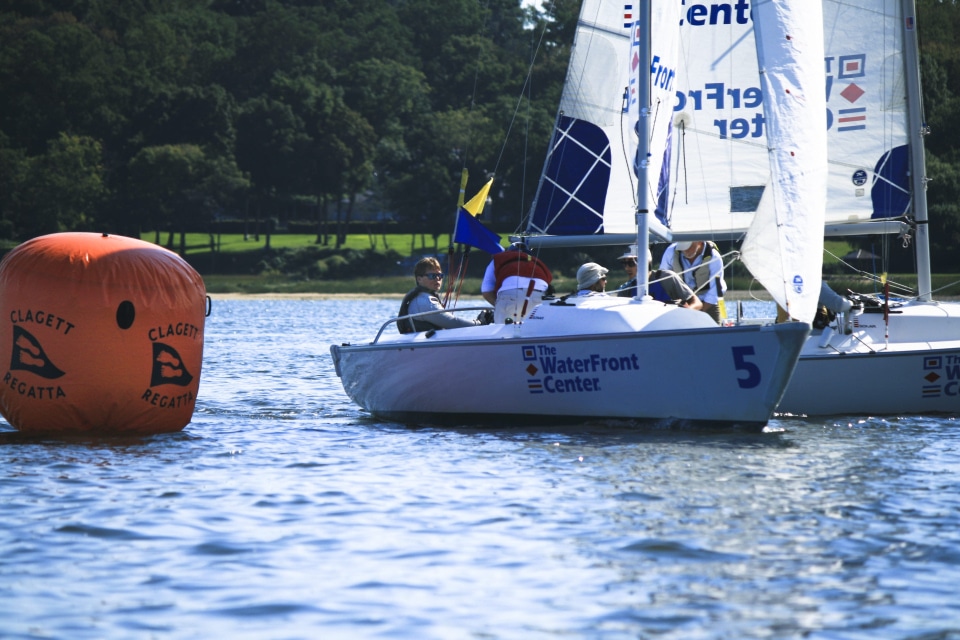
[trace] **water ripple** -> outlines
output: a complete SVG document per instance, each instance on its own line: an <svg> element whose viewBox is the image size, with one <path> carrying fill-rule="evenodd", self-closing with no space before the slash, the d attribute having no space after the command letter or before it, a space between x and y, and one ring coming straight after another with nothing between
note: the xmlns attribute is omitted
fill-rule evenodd
<svg viewBox="0 0 960 640"><path fill-rule="evenodd" d="M775 419L764 434L677 432L620 423L530 430L410 428L373 419L352 405L339 387L328 353L329 343L366 340L398 302L376 301L217 301L209 321L200 394L193 422L182 433L122 439L23 437L0 424L0 637L315 638L711 638L960 638L960 434L954 417Z"/></svg>

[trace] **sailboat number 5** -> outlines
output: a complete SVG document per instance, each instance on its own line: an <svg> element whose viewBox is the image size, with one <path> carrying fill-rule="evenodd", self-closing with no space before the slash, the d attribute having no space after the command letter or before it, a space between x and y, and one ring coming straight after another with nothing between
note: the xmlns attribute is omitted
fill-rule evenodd
<svg viewBox="0 0 960 640"><path fill-rule="evenodd" d="M761 379L761 373L759 368L755 363L747 361L747 357L755 355L754 346L740 346L738 347L732 347L733 356L736 370L747 373L746 378L742 377L738 378L739 387L743 389L749 389L757 387L760 383Z"/></svg>

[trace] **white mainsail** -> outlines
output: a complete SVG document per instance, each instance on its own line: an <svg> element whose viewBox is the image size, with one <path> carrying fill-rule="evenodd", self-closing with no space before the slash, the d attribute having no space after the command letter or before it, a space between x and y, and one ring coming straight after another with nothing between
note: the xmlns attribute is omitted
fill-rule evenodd
<svg viewBox="0 0 960 640"><path fill-rule="evenodd" d="M754 29L759 64L771 180L765 186L758 210L750 226L742 247L742 259L752 273L791 317L811 324L816 313L821 280L824 210L826 203L826 100L822 91L823 31L819 4L769 0L753 5Z"/></svg>

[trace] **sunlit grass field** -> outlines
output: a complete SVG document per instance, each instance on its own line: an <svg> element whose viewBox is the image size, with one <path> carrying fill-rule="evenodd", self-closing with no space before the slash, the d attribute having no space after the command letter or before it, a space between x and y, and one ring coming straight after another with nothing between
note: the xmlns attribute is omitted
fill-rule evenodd
<svg viewBox="0 0 960 640"><path fill-rule="evenodd" d="M340 249L367 250L375 250L382 251L392 249L403 255L409 255L434 251L445 251L450 241L450 234L439 235L435 244L433 235L421 234L390 234L382 235L350 234ZM214 234L212 240L222 253L236 253L266 249L267 236L261 233L258 238L253 234ZM272 234L269 239L271 249L293 249L317 246L316 234ZM211 235L204 233L189 233L185 235L186 255L211 252ZM169 243L169 234L161 232L159 245L179 251L180 234L174 234L172 247ZM156 234L152 232L141 233L141 239L152 243L156 241ZM329 245L318 245L334 249L334 239L331 235Z"/></svg>
<svg viewBox="0 0 960 640"><path fill-rule="evenodd" d="M277 274L259 275L204 274L204 280L210 293L289 294L371 294L400 295L412 288L412 278L404 276L362 277L344 280L321 280L297 281ZM435 242L431 235L394 234L378 235L353 234L347 236L343 249L384 251L391 248L403 257L445 252L450 239L449 234L441 234ZM222 234L212 239L223 254L259 251L266 249L266 235L262 234L257 239L251 234L246 238L241 234ZM843 292L849 289L864 293L881 292L882 286L861 275L829 275L828 280L835 290ZM292 249L317 246L315 234L272 234L270 238L270 249ZM727 283L733 295L753 295L765 299L768 294L751 278L728 274ZM960 297L960 276L952 274L937 274L932 278L936 297ZM830 240L825 242L824 267L828 273L853 247L845 241ZM211 237L207 234L192 233L186 235L186 253L188 257L211 252ZM891 282L908 289L916 287L916 276L912 274L890 274ZM474 296L480 293L480 279L467 278L461 288L461 295ZM554 282L555 289L562 294L575 288L575 280L558 274ZM621 283L616 265L606 265L612 269L610 285L613 289ZM156 235L151 232L142 234L142 239L154 243ZM894 285L890 293L908 295L905 291ZM169 235L164 233L160 235L161 245L167 246ZM174 251L179 249L179 235L174 235ZM857 265L868 269L870 265Z"/></svg>

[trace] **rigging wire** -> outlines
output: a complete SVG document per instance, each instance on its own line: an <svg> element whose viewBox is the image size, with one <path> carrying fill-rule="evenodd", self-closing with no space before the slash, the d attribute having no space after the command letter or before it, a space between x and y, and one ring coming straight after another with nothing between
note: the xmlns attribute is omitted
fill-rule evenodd
<svg viewBox="0 0 960 640"><path fill-rule="evenodd" d="M464 202L466 183L468 174L467 167L468 147L471 136L471 119L467 117L467 129L465 137L466 143L460 154L461 164L461 184L458 194L458 204L454 219L454 229L450 236L447 255L448 269L448 275L443 303L445 307L452 301L452 307L455 307L459 299L469 262L470 246L466 246L463 250L455 268L455 237L461 208ZM473 87L469 105L469 114L473 112L476 102L481 64L481 51L478 47L474 69ZM489 10L489 2L484 2L480 5L487 18L480 32L486 33L489 26L489 19L492 14ZM450 276L455 272L456 276Z"/></svg>
<svg viewBox="0 0 960 640"><path fill-rule="evenodd" d="M524 158L525 160L529 141L529 130L531 106L533 68L538 55L543 45L548 21L543 20L539 37L527 68L527 72L512 115L504 136L504 140L494 166L493 174L497 175L504 155L509 138L523 103L524 94L527 93L527 103L528 117L526 121L526 129L524 139ZM526 162L524 162L524 181L526 172ZM523 205L521 201L521 214L523 209ZM521 197L524 192L521 187Z"/></svg>
<svg viewBox="0 0 960 640"><path fill-rule="evenodd" d="M448 248L448 273L447 288L444 298L444 306L452 300L454 308L461 294L472 248L468 245L463 248L459 262L455 265L455 243L456 221L459 216L459 205L454 224L454 232L451 236ZM548 22L543 20L539 37L529 65L525 79L493 170L492 175L497 175L506 149L507 141L518 116L525 92L532 91L532 81L533 67L538 54L542 48ZM481 51L478 51L474 74L473 92L470 102L471 113L476 105L476 99L478 91ZM493 13L489 11L489 2L483 2L481 7L488 17L483 28L484 33L489 29L489 20ZM469 154L466 147L460 155L462 163L461 172L463 176L466 172L467 158ZM525 158L529 134L529 117L528 115L524 150ZM526 179L526 167L524 162L523 173L523 185ZM465 181L459 193L463 194L465 187ZM468 127L467 138L470 139L470 131ZM528 95L528 109L530 100ZM521 195L523 190L521 184Z"/></svg>
<svg viewBox="0 0 960 640"><path fill-rule="evenodd" d="M534 66L542 48L545 37L548 21L543 18L541 29L527 67L527 71L512 114L505 133L502 144L493 169L493 175L499 175L499 168L505 154L508 141L518 118L526 96L527 117L525 121L523 162L520 192L521 196L520 219L514 233L519 235L522 231L525 216L523 198L526 181L526 160L528 152L530 123L532 112L532 85ZM541 249L537 247L532 253L538 259ZM519 276L520 261L516 261L516 275ZM531 252L528 246L526 252Z"/></svg>

